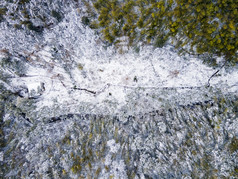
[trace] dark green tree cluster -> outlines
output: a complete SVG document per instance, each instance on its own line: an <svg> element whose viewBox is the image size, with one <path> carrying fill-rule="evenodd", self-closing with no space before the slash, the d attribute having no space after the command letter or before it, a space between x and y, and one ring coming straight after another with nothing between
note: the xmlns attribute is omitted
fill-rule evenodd
<svg viewBox="0 0 238 179"><path fill-rule="evenodd" d="M190 51L194 51L200 54L207 52L213 54L220 56L224 56L228 60L238 61L237 59L233 58L238 50L238 0L199 0L195 1L189 0L176 0L177 5L174 9L170 21L170 29L173 36L177 35L179 43L183 46L188 44L190 47Z"/></svg>
<svg viewBox="0 0 238 179"><path fill-rule="evenodd" d="M188 49L187 51L197 54L202 54L207 53L225 57L229 61L237 62L238 38L238 0L163 0L92 0L91 3L97 15L97 20L91 23L91 27L100 29L105 39L106 40L111 43L118 43L121 37L125 36L128 37L128 45L132 46L141 41L148 43L152 43L156 46L161 47L169 38L175 46L180 49Z"/></svg>

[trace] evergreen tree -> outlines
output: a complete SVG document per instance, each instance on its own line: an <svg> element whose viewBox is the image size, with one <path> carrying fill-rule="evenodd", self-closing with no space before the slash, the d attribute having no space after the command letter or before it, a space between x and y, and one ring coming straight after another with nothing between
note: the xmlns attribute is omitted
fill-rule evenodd
<svg viewBox="0 0 238 179"><path fill-rule="evenodd" d="M128 45L132 46L141 41L147 43L153 43L155 46L162 47L169 38L175 46L180 50L188 49L185 51L195 54L202 54L207 53L219 56L224 56L229 62L238 62L237 56L238 44L238 0L199 0L195 1L189 0L92 0L91 3L95 11L97 19L91 23L91 27L100 29L104 37L108 42L116 44L116 43L120 42L120 37L124 36L128 37Z"/></svg>

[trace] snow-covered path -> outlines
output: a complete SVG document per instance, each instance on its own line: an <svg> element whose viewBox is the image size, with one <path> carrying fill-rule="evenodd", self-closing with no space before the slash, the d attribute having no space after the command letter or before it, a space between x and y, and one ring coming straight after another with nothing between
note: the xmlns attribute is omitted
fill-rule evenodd
<svg viewBox="0 0 238 179"><path fill-rule="evenodd" d="M155 94L156 90L167 89L177 89L178 95L189 94L187 90L191 87L193 91L197 89L201 91L198 87L202 87L204 90L210 76L217 70L203 64L201 59L197 59L188 55L186 56L179 56L174 48L170 46L154 49L149 46L141 47L139 53L128 49L126 53L120 54L112 47L105 48L99 37L95 35L94 31L80 24L81 16L76 8L66 15L63 21L56 25L53 29L45 30L43 36L40 41L34 42L34 45L30 46L31 38L26 36L26 44L22 44L20 53L26 56L28 61L28 68L24 77L12 78L12 86L27 86L29 94L34 89L36 93L40 90L40 98L38 106L40 108L57 104L63 104L71 110L74 110L74 104L85 103L95 105L99 107L106 106L113 104L112 107L118 109L127 104L133 91L144 90L150 96L163 94ZM238 88L238 71L236 67L226 70L222 69L217 76L213 77L210 82L211 86L220 88L224 92L237 92ZM4 49L16 50L16 44L5 42L9 39L17 38L14 40L25 41L20 31L16 33L11 32L8 28L3 27L2 39L7 40L2 42L1 48ZM145 99L140 100L137 96L138 103L143 103ZM150 102L156 105L155 99ZM4 51L0 54L4 57ZM115 109L110 112L116 113ZM45 89L37 89L40 87ZM189 96L188 100L192 100ZM184 89L182 87L189 87Z"/></svg>

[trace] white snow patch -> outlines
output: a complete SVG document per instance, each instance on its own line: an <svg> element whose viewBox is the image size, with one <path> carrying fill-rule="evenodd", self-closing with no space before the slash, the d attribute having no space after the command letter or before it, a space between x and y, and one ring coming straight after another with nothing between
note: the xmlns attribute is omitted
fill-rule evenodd
<svg viewBox="0 0 238 179"><path fill-rule="evenodd" d="M28 90L30 91L34 91L32 90L37 91L38 91L38 89L40 85L39 83L29 83L31 84L27 84Z"/></svg>
<svg viewBox="0 0 238 179"><path fill-rule="evenodd" d="M107 144L109 146L110 150L110 152L115 153L120 149L120 144L117 144L114 139L112 139L108 141Z"/></svg>
<svg viewBox="0 0 238 179"><path fill-rule="evenodd" d="M111 159L111 155L109 154L110 155L106 155L105 160L105 165L107 165L107 166L111 165L112 160Z"/></svg>
<svg viewBox="0 0 238 179"><path fill-rule="evenodd" d="M184 134L181 132L177 132L177 138L179 145L181 143L184 138Z"/></svg>
<svg viewBox="0 0 238 179"><path fill-rule="evenodd" d="M3 162L4 160L4 153L2 152L0 152L0 161Z"/></svg>
<svg viewBox="0 0 238 179"><path fill-rule="evenodd" d="M121 178L127 179L128 178L127 175L126 170L126 166L123 160L119 160L121 161L113 161L112 164L112 172L114 176L114 178L118 179Z"/></svg>

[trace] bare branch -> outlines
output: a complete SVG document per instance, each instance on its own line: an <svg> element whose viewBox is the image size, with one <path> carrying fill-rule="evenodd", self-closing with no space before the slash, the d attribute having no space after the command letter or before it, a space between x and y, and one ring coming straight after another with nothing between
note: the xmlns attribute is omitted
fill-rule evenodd
<svg viewBox="0 0 238 179"><path fill-rule="evenodd" d="M227 61L226 59L224 63L214 74L213 72L213 74L208 80L207 87L211 86L210 85L210 81L222 68L226 65Z"/></svg>

